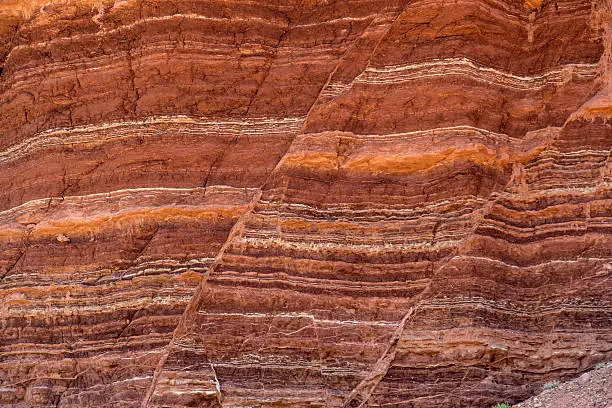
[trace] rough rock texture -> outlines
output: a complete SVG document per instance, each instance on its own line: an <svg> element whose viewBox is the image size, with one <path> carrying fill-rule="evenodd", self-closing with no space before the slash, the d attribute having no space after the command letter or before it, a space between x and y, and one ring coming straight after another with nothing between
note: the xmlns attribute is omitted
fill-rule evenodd
<svg viewBox="0 0 612 408"><path fill-rule="evenodd" d="M0 0L0 407L487 407L499 401L517 402L536 394L547 381L572 377L612 358L612 8L611 0L264 0Z"/></svg>
<svg viewBox="0 0 612 408"><path fill-rule="evenodd" d="M563 384L552 382L545 385L547 389L526 401L514 406L514 408L572 408L576 407L589 408L608 408L612 406L612 364L608 364L595 370L584 373L576 379Z"/></svg>

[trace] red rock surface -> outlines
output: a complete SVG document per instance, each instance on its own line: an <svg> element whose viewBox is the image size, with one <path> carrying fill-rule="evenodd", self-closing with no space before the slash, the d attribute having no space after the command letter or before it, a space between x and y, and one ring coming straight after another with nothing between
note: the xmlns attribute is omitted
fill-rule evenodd
<svg viewBox="0 0 612 408"><path fill-rule="evenodd" d="M517 402L536 394L547 381L573 377L612 357L612 3L608 0L456 0L262 0L115 0L0 0L0 399L1 407L281 407L488 407L499 401Z"/></svg>

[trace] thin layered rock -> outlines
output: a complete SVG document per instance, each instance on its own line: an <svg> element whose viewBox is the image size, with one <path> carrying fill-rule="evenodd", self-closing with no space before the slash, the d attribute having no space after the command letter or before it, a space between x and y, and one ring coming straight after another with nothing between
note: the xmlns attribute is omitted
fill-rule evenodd
<svg viewBox="0 0 612 408"><path fill-rule="evenodd" d="M502 401L515 402L533 395L547 381L572 377L611 357L611 234L610 1L429 0L407 1L222 1L7 1L0 8L0 393L0 406L14 407L363 406L489 406Z"/></svg>
<svg viewBox="0 0 612 408"><path fill-rule="evenodd" d="M610 150L594 150L604 143L598 136L611 134L607 124L572 123L561 131L551 146L525 165L515 170L514 176L503 193L495 194L493 203L453 257L436 272L430 291L404 327L393 361L386 368L385 375L372 391L365 406L412 403L416 406L431 407L447 404L488 406L500 401L518 401L537 391L552 378L568 378L609 358L611 341L609 323L612 313L612 299L607 282L612 271L609 240L611 216L609 180L604 176Z"/></svg>
<svg viewBox="0 0 612 408"><path fill-rule="evenodd" d="M193 189L146 188L66 198L62 200L36 200L2 213L2 240L1 259L3 272L0 287L2 294L2 344L0 349L2 373L2 403L14 406L26 405L91 406L106 400L106 404L127 405L139 403L150 384L162 348L171 340L172 333L195 289L208 269L237 217L246 210L254 195L254 190L210 187Z"/></svg>

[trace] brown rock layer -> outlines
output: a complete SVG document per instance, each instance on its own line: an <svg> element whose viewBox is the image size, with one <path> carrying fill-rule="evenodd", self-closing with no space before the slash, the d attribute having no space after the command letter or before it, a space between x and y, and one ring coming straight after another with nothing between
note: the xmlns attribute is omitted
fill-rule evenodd
<svg viewBox="0 0 612 408"><path fill-rule="evenodd" d="M612 4L607 0L548 1L476 0L245 1L56 0L0 2L0 407L176 407L205 406L401 407L487 407L501 401L516 402L537 393L544 382L572 377L612 357L612 76Z"/></svg>

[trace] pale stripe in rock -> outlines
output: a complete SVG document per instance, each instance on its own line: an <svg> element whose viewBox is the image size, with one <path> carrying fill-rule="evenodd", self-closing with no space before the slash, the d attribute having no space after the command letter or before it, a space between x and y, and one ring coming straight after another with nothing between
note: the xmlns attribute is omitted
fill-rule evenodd
<svg viewBox="0 0 612 408"><path fill-rule="evenodd" d="M352 83L344 83L339 82L335 83L331 83L321 92L320 97L325 100L326 99L333 99L341 95L345 92L352 87Z"/></svg>
<svg viewBox="0 0 612 408"><path fill-rule="evenodd" d="M542 187L542 190L531 192L530 190L529 197L531 199L536 200L543 197L560 196L574 195L579 196L596 193L601 190L612 189L612 182L601 181L596 187L588 186L590 187L578 186L569 186L563 187L555 186L550 188ZM499 196L508 199L516 198L516 194L513 192L503 192L498 194ZM565 184L569 183L566 179Z"/></svg>
<svg viewBox="0 0 612 408"><path fill-rule="evenodd" d="M258 208L256 212L257 215L291 217L291 214L300 214L304 212L316 214L316 219L328 220L333 218L340 222L344 220L352 222L376 222L396 219L406 221L420 219L427 216L454 217L456 213L469 212L481 207L487 201L483 198L474 196L457 197L456 201L442 200L421 205L411 206L391 205L382 207L376 203L371 203L368 209L353 208L349 205L323 208L303 204L287 203L272 203L262 200L259 205L266 204L269 209ZM457 209L451 212L447 209L451 206Z"/></svg>
<svg viewBox="0 0 612 408"><path fill-rule="evenodd" d="M186 188L152 187L147 187L127 189L122 189L106 192L74 196L64 196L61 200L62 206L73 205L82 206L84 201L91 203L99 201L105 202L111 199L119 199L122 197L130 197L144 193L168 193L168 195L180 195L184 193L202 192L208 194L219 194L221 195L231 193L241 195L246 192L251 195L259 189L252 188L241 188L223 185L213 185L215 186ZM16 213L26 213L33 210L49 206L50 200L60 197L44 197L46 198L35 199L6 210L0 212L0 219L7 219L17 217ZM229 202L223 206L238 206L245 203ZM202 203L196 207L205 207L210 206L210 204ZM152 195L147 196L152 198ZM146 194L143 198L147 197Z"/></svg>
<svg viewBox="0 0 612 408"><path fill-rule="evenodd" d="M553 195L568 194L568 192L581 192L588 195L598 191L602 192L612 187L602 175L607 163L609 152L605 150L595 150L585 149L569 152L561 152L551 149L540 154L538 158L525 166L524 180L529 188L534 194Z"/></svg>
<svg viewBox="0 0 612 408"><path fill-rule="evenodd" d="M5 85L12 86L19 82L22 89L25 85L36 87L40 81L41 70L43 66L45 77L53 73L54 78L67 78L77 80L79 74L89 71L99 71L103 70L110 71L127 68L118 65L125 64L127 56L126 52L120 53L98 57L89 57L75 58L68 61L53 62L40 66L21 69L5 80ZM177 52L176 42L162 41L144 44L139 49L138 59L143 62L148 59L157 60L162 59L166 61L170 52L174 61L184 58L192 63L207 64L213 63L218 64L227 64L228 58L235 58L237 48L233 45L215 44L213 48L210 43L191 40L186 40L182 45L182 53ZM249 49L253 49L255 53L261 53L259 44L246 43L241 45L241 52L249 52Z"/></svg>
<svg viewBox="0 0 612 408"><path fill-rule="evenodd" d="M102 286L121 281L131 280L136 277L161 275L165 274L176 275L189 271L205 274L215 258L195 258L181 262L175 259L164 259L141 262L134 266L119 270L106 268L75 272L69 277L61 270L55 273L46 270L43 274L29 271L24 274L12 274L4 278L0 290L28 288L24 290L29 291L34 288L41 288L46 291L51 284L56 288L68 288L84 284L86 289L96 290ZM96 278L95 283L91 282L92 278ZM14 280L15 284L11 285Z"/></svg>
<svg viewBox="0 0 612 408"><path fill-rule="evenodd" d="M509 136L506 134L493 132L488 130L467 125L458 125L456 126L442 127L398 133L380 134L355 134L347 132L339 132L342 137L346 137L364 141L375 140L392 141L389 139L402 139L415 140L423 138L428 138L438 136L468 136L480 138L494 142L501 141L512 143L520 143L522 139ZM302 136L315 136L320 133L307 133Z"/></svg>
<svg viewBox="0 0 612 408"><path fill-rule="evenodd" d="M13 48L5 60L8 60L13 51L25 48L44 48L52 44L74 41L75 39L84 38L95 38L101 36L117 33L137 27L148 23L169 21L177 19L185 19L216 22L223 22L231 24L238 22L247 22L256 21L262 25L279 26L287 26L280 18L279 21L273 21L267 18L253 17L245 18L239 17L227 18L211 17L193 13L185 14L173 14L173 15L154 17L149 17L141 19L129 24L123 25L113 29L107 30L102 30L94 33L80 34L73 36L59 37L51 40L36 43L19 45Z"/></svg>
<svg viewBox="0 0 612 408"><path fill-rule="evenodd" d="M291 26L291 29L299 28L303 28L323 25L328 24L333 24L343 22L350 22L365 21L374 18L380 15L378 14L374 14L361 17L343 17L325 21L312 23L300 24Z"/></svg>
<svg viewBox="0 0 612 408"><path fill-rule="evenodd" d="M29 305L24 308L6 308L3 311L3 318L20 317L26 319L40 315L48 316L55 315L77 314L81 313L92 314L110 313L123 309L128 311L141 309L143 305L152 306L158 306L162 305L171 306L175 306L178 304L187 304L193 296L193 287L185 295L178 295L173 293L162 296L158 293L152 298L128 300L109 302L99 305L93 305L87 304L59 307L48 305L45 307L40 307ZM174 292L177 288L169 287L165 289L169 292ZM109 310L109 304L112 304L112 310ZM95 299L101 299L97 296ZM109 299L109 296L104 297Z"/></svg>
<svg viewBox="0 0 612 408"><path fill-rule="evenodd" d="M338 216L338 217L350 215L352 217L360 214L365 216L370 213L381 214L386 218L397 214L403 218L410 214L417 212L432 212L445 210L445 207L451 206L460 203L466 206L468 205L480 206L488 201L478 196L466 196L458 197L452 201L446 199L427 203L416 206L392 205L386 205L380 208L380 204L371 203L368 209L353 209L350 204L330 205L325 208L310 206L306 204L285 202L279 203L263 200L258 201L261 206L263 204L268 205L272 208L286 209L286 211L291 212L307 210L307 211L319 214L323 217ZM270 212L276 214L281 212L281 210L274 210ZM264 210L258 209L256 213L264 213Z"/></svg>
<svg viewBox="0 0 612 408"><path fill-rule="evenodd" d="M489 310L505 312L523 316L536 317L544 315L558 314L567 311L587 311L605 313L610 310L612 303L604 300L594 301L592 306L587 299L577 304L567 303L567 301L552 301L542 304L540 299L534 300L530 302L526 301L524 304L508 301L499 301L487 299L480 297L455 297L443 299L439 298L434 298L421 304L421 309L431 309L448 308L452 306L480 305Z"/></svg>
<svg viewBox="0 0 612 408"><path fill-rule="evenodd" d="M583 150L568 152L561 152L551 149L541 153L537 159L525 165L526 170L534 168L552 162L563 160L572 160L576 162L576 164L582 164L589 159L600 160L595 163L603 165L609 154L609 151L605 150Z"/></svg>
<svg viewBox="0 0 612 408"><path fill-rule="evenodd" d="M202 395L200 394L209 395L213 395L217 394L217 390L199 389L189 387L191 388L186 391L178 391L174 389L169 391L164 392L169 393L175 395L191 394L195 394Z"/></svg>
<svg viewBox="0 0 612 408"><path fill-rule="evenodd" d="M291 275L287 273L259 274L247 274L243 272L233 272L226 270L221 274L214 276L215 282L221 282L225 281L233 283L257 281L258 283L265 282L279 282L290 285L311 287L324 286L327 288L348 289L362 291L372 290L385 291L415 289L423 288L427 286L428 280L418 281L411 283L404 281L396 281L374 282L357 281L337 280L317 278L304 278Z"/></svg>
<svg viewBox="0 0 612 408"><path fill-rule="evenodd" d="M355 83L374 84L396 84L425 78L451 76L463 76L493 85L524 91L540 89L550 85L561 85L570 81L575 76L587 81L597 77L600 64L568 64L558 69L552 70L541 75L527 76L520 76L489 67L479 65L467 58L449 58L413 64L375 68L371 66L355 79Z"/></svg>
<svg viewBox="0 0 612 408"><path fill-rule="evenodd" d="M519 271L529 271L538 269L548 265L555 266L566 264L577 264L595 261L609 261L611 258L605 258L593 257L563 260L549 260L537 264L525 265L516 265L504 262L499 259L470 255L456 255L451 258L451 260L474 260L483 261L497 265L498 269L500 267L513 269Z"/></svg>
<svg viewBox="0 0 612 408"><path fill-rule="evenodd" d="M116 33L131 29L144 24L155 22L171 21L177 19L185 19L216 22L222 22L234 24L237 22L248 22L255 21L263 25L280 26L287 28L285 22L280 19L277 21L272 21L268 18L252 17L247 18L237 17L227 18L211 17L193 13L183 14L178 13L173 15L142 18L132 23L124 25L111 29L106 29L93 33L81 34L55 38L49 41L44 41L36 43L16 45L6 58L7 62L13 51L25 48L45 48L52 44L72 41L82 38L93 38ZM366 21L373 18L380 17L380 13L361 17L344 17L321 22L294 25L288 28L294 29L297 28L303 28L328 24L333 24L348 21L346 22Z"/></svg>
<svg viewBox="0 0 612 408"><path fill-rule="evenodd" d="M184 60L191 64L197 64L201 66L224 65L228 63L228 59L235 60L237 55L246 56L253 58L261 58L263 63L270 55L270 51L266 51L257 43L243 43L238 50L235 45L215 44L192 40L181 41L181 48L177 49L177 42L167 41L159 41L144 44L138 48L139 52L137 59L142 65L150 61L154 64L160 61L167 61L171 54L173 61ZM19 82L21 89L27 86L35 88L40 81L41 72L44 71L45 76L52 74L55 79L64 78L74 80L78 79L78 75L90 71L110 71L127 68L119 64L127 64L127 55L124 51L116 54L87 58L77 58L67 61L57 62L29 68L24 68L11 74L10 78L6 79L5 84L10 87ZM330 56L338 49L321 43L320 45L305 47L280 47L278 51L278 57L275 64L279 66L292 66L303 61L308 64L316 61L322 64L330 64Z"/></svg>
<svg viewBox="0 0 612 408"><path fill-rule="evenodd" d="M586 232L589 226L594 224L585 218L581 219L578 218L572 221L553 223L555 224L549 223L542 225L537 225L533 227L520 227L506 224L505 222L489 219L485 220L480 226L496 230L505 234L517 237L530 238L528 237L538 238L538 235L556 231L561 232L577 231L581 230ZM612 219L609 223L602 220L598 220L595 224L601 226L612 225Z"/></svg>
<svg viewBox="0 0 612 408"><path fill-rule="evenodd" d="M254 312L248 313L215 312L208 312L203 310L199 310L196 312L200 315L213 316L240 317L259 319L262 318L268 319L275 318L308 318L319 323L345 325L363 325L386 326L396 327L399 323L395 321L381 321L383 320L372 321L340 320L318 319L314 314L301 312L261 313Z"/></svg>
<svg viewBox="0 0 612 408"><path fill-rule="evenodd" d="M205 121L182 115L177 116L156 116L137 121L114 122L95 125L87 125L69 128L60 128L47 130L6 149L0 153L0 164L7 162L49 147L84 144L96 142L117 140L142 136L149 137L158 135L159 131L148 128L156 124L183 126L185 133L208 135L212 134L248 136L260 136L298 133L304 121L304 117L276 118L252 118L241 120L219 121Z"/></svg>
<svg viewBox="0 0 612 408"><path fill-rule="evenodd" d="M403 243L386 243L378 245L368 244L356 245L336 243L305 243L284 241L279 237L264 239L257 239L243 238L236 241L236 244L240 243L248 244L255 248L260 247L272 246L286 250L300 250L305 252L310 251L316 251L332 249L343 251L370 253L376 253L382 251L407 251L425 248L432 251L457 246L462 240L451 240L442 242L438 241L433 244L429 241L418 243L407 244Z"/></svg>

